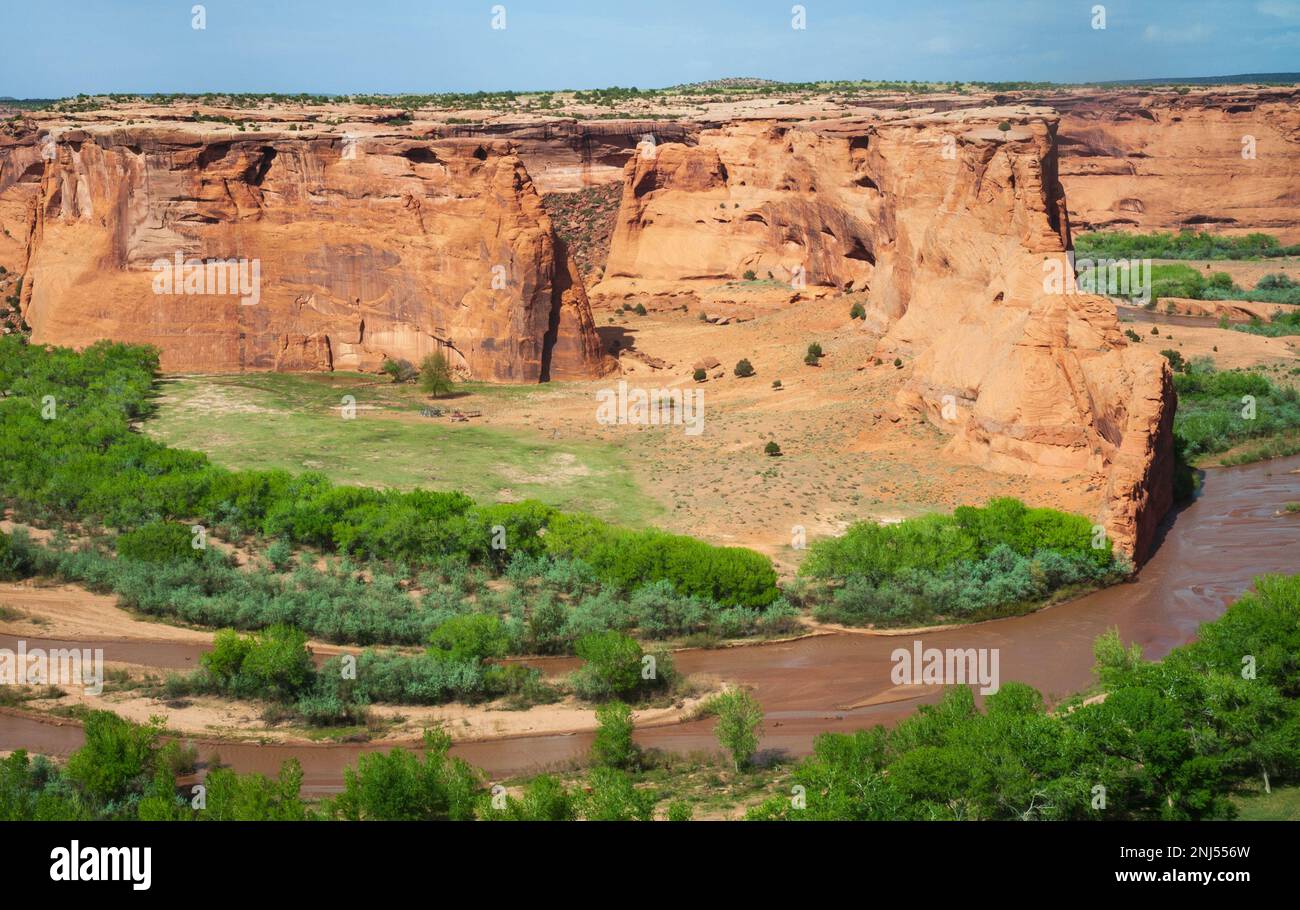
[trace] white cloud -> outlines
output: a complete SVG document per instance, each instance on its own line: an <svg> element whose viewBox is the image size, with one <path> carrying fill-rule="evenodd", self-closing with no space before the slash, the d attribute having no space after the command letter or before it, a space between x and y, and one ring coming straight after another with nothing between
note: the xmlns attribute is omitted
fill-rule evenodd
<svg viewBox="0 0 1300 910"><path fill-rule="evenodd" d="M1300 20L1300 2L1296 0L1263 0L1256 4L1256 10L1262 15L1289 20Z"/></svg>

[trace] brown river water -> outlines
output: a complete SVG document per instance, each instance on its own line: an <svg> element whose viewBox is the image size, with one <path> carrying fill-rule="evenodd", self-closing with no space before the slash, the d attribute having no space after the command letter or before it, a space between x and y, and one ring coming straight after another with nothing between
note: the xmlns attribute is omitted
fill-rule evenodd
<svg viewBox="0 0 1300 910"><path fill-rule="evenodd" d="M939 688L898 689L890 680L892 650L920 640L926 648L999 649L1001 680L1026 682L1055 700L1088 687L1092 680L1092 642L1107 629L1117 627L1125 641L1140 644L1147 659L1156 659L1192 639L1200 623L1216 617L1261 574L1300 572L1300 514L1277 515L1284 503L1300 499L1300 456L1245 466L1207 471L1203 494L1168 524L1163 541L1137 579L1034 614L919 635L889 636L843 633L739 648L682 652L675 656L680 671L710 675L752 687L766 713L761 748L796 755L807 754L817 733L890 724L940 696ZM202 758L215 753L237 770L275 774L283 761L295 757L304 766L304 791L318 794L340 789L343 771L363 752L388 749L394 743L265 745L195 740ZM568 765L586 755L592 734L534 735L455 744L452 752L496 778ZM66 755L81 744L81 727L0 708L0 750L20 748L52 755ZM683 752L716 750L712 720L640 727L636 738L643 746ZM196 652L180 647L151 662L156 666L192 666ZM98 643L62 642L64 646L96 647Z"/></svg>

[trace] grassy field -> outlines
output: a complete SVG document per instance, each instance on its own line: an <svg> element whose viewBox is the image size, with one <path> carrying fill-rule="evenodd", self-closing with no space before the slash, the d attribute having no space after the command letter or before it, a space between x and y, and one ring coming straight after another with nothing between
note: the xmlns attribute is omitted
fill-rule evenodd
<svg viewBox="0 0 1300 910"><path fill-rule="evenodd" d="M493 408L527 405L545 413L548 388L462 383L452 396L433 402L412 385L396 385L375 377L352 374L259 374L170 377L161 381L157 415L145 423L146 431L170 445L204 451L217 463L232 468L274 468L321 471L337 482L379 487L461 490L482 503L535 499L560 508L587 512L634 528L652 523L663 509L640 492L620 450L607 445L549 438L544 432L491 426ZM462 423L420 415L422 407L482 411L485 417ZM343 419L344 395L355 399L355 419Z"/></svg>
<svg viewBox="0 0 1300 910"><path fill-rule="evenodd" d="M1274 787L1271 794L1258 793L1234 798L1239 810L1241 820L1258 821L1300 821L1300 786L1293 787Z"/></svg>

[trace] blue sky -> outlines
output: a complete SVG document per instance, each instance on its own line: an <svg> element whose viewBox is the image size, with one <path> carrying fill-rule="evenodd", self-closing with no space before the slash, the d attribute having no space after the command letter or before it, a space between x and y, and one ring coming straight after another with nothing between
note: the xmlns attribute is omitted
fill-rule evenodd
<svg viewBox="0 0 1300 910"><path fill-rule="evenodd" d="M654 87L728 76L754 76L795 81L831 78L1034 80L1062 82L1300 70L1300 0L1109 0L1104 31L1092 27L1094 0L806 0L806 29L791 28L791 0L498 0L506 8L505 30L492 29L492 0L207 0L205 30L192 29L191 0L8 0L4 17L7 39L0 60L0 95L42 97L101 92L205 91L418 92L622 86Z"/></svg>

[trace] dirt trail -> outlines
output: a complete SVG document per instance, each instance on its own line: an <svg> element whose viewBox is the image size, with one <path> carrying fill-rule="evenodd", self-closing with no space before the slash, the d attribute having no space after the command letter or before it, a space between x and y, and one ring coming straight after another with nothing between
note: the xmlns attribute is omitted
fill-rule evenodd
<svg viewBox="0 0 1300 910"><path fill-rule="evenodd" d="M1055 699L1086 688L1091 682L1092 642L1103 631L1116 626L1125 640L1140 643L1146 658L1158 658L1191 639L1200 623L1216 617L1262 573L1295 572L1300 548L1300 515L1277 515L1280 504L1300 497L1300 457L1209 471L1202 497L1178 515L1136 582L1118 586L1036 614L921 635L926 647L999 648L1001 679L1027 682ZM705 673L752 686L767 711L761 748L804 754L820 731L846 731L899 720L922 703L936 701L940 691L926 687L910 698L890 681L890 654L895 648L911 646L908 638L838 634L744 648L679 653L678 668L687 673ZM339 788L343 770L362 753L390 747L393 743L321 745L265 745L198 742L202 756L215 752L239 770L274 773L282 761L296 757L304 766L306 790L318 793ZM495 777L570 765L590 748L591 733L555 733L457 743L453 752ZM0 750L19 748L65 756L82 741L79 726L0 710ZM716 749L711 720L641 726L636 737L642 745L685 752Z"/></svg>

